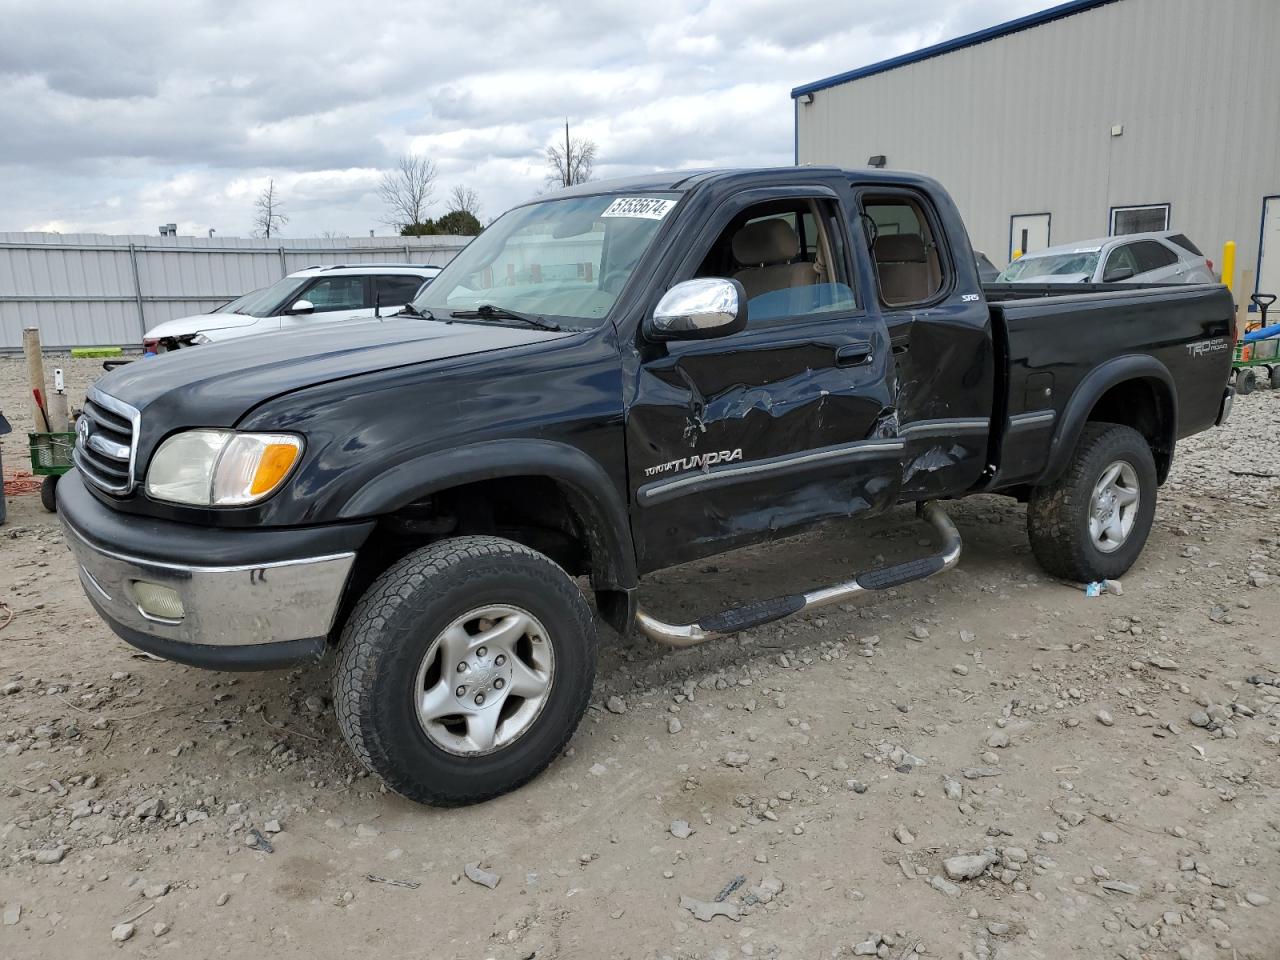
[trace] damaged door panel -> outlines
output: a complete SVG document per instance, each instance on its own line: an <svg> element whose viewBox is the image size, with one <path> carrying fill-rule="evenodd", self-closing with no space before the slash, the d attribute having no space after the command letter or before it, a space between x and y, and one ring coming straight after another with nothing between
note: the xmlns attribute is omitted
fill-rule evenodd
<svg viewBox="0 0 1280 960"><path fill-rule="evenodd" d="M969 488L978 481L988 463L989 422L996 383L990 313L970 271L959 271L940 219L952 212L935 208L935 200L914 189L854 184L853 200L861 228L853 242L866 247L879 307L893 348L894 368L892 374L897 433L905 442L900 497L905 500L922 500Z"/></svg>
<svg viewBox="0 0 1280 960"><path fill-rule="evenodd" d="M799 195L761 204L746 198L725 205L705 249L697 251L676 281L702 276L728 276L742 282L748 309L747 329L722 339L642 345L635 390L628 406L627 448L633 505L632 527L642 569L669 558L691 559L730 545L821 520L886 507L896 498L904 440L877 427L893 414L893 358L885 323L854 294L847 229L835 201Z"/></svg>
<svg viewBox="0 0 1280 960"><path fill-rule="evenodd" d="M885 376L890 364L887 338L874 321L865 319L796 328L784 343L776 342L776 331L744 332L745 339L673 345L667 355L642 364L628 418L629 467L635 498L633 532L641 559L674 554L688 560L713 549L716 543L791 528L815 519L850 515L893 502L903 441L875 436L875 425L891 402ZM850 345L871 347L866 360L855 366L839 366L836 353ZM871 331L855 337L848 331L861 327Z"/></svg>

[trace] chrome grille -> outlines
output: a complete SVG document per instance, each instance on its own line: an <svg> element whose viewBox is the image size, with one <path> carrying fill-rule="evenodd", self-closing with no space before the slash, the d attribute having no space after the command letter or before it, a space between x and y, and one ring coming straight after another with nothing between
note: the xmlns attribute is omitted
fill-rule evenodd
<svg viewBox="0 0 1280 960"><path fill-rule="evenodd" d="M131 492L135 482L134 469L135 465L139 415L135 408L92 388L76 425L76 442L73 454L75 464L85 478L104 491L122 495Z"/></svg>

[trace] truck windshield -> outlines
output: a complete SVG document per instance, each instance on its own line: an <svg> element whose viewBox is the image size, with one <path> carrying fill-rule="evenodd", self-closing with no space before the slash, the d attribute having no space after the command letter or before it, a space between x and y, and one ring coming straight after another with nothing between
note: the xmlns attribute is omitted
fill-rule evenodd
<svg viewBox="0 0 1280 960"><path fill-rule="evenodd" d="M442 316L485 306L547 318L567 327L594 327L603 322L666 217L677 204L679 193L647 193L627 196L612 194L544 201L513 209L490 226L452 260L431 284L421 290L412 304L417 311Z"/></svg>
<svg viewBox="0 0 1280 960"><path fill-rule="evenodd" d="M218 308L215 312L222 313L234 313L257 317L264 317L269 315L284 302L292 297L306 282L307 278L286 277L269 286L244 295Z"/></svg>
<svg viewBox="0 0 1280 960"><path fill-rule="evenodd" d="M1087 275L1086 279L1091 278L1097 266L1099 258L1099 251L1091 250L1040 256L1026 256L1009 264L1001 274L997 282L1009 282L1033 278L1063 276L1071 276L1078 280L1081 274Z"/></svg>

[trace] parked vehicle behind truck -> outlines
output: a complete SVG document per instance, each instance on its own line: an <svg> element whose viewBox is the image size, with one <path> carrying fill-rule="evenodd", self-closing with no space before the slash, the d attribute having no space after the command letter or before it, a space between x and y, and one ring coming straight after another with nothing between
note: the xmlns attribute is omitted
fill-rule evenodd
<svg viewBox="0 0 1280 960"><path fill-rule="evenodd" d="M78 426L77 471L63 480L61 513L88 598L119 636L160 657L214 669L267 669L327 655L334 665L334 706L346 742L395 791L426 804L474 803L522 785L549 764L571 737L592 693L597 615L621 633L637 628L661 644L681 647L941 572L959 560L960 538L941 504L972 493L997 492L1026 501L1032 552L1050 574L1082 582L1121 576L1141 554L1178 441L1228 416L1234 306L1223 286L983 288L958 210L936 181L906 173L809 168L663 174L582 185L511 210L476 239L394 320L232 342L112 372L92 390ZM835 519L868 517L912 503L937 534L938 549L918 558L675 624L638 602L644 574ZM595 613L575 580L586 577Z"/></svg>
<svg viewBox="0 0 1280 960"><path fill-rule="evenodd" d="M144 352L154 354L231 339L321 325L373 319L377 315L393 313L412 300L424 283L429 283L441 270L436 266L401 264L320 265L297 271L267 287L247 293L209 313L167 320L147 330L142 341Z"/></svg>

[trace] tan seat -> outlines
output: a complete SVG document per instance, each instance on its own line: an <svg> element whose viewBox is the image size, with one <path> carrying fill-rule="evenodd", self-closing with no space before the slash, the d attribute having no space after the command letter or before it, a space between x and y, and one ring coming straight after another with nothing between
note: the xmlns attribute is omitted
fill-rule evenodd
<svg viewBox="0 0 1280 960"><path fill-rule="evenodd" d="M816 284L819 278L814 264L804 261L791 263L800 253L797 233L785 219L772 218L747 224L736 232L731 242L731 249L735 260L745 268L735 273L734 278L742 283L749 300L758 296L780 290Z"/></svg>
<svg viewBox="0 0 1280 960"><path fill-rule="evenodd" d="M874 251L883 299L889 304L919 302L929 299L938 289L939 284L929 260L929 256L922 238L919 234L885 234L875 240Z"/></svg>

